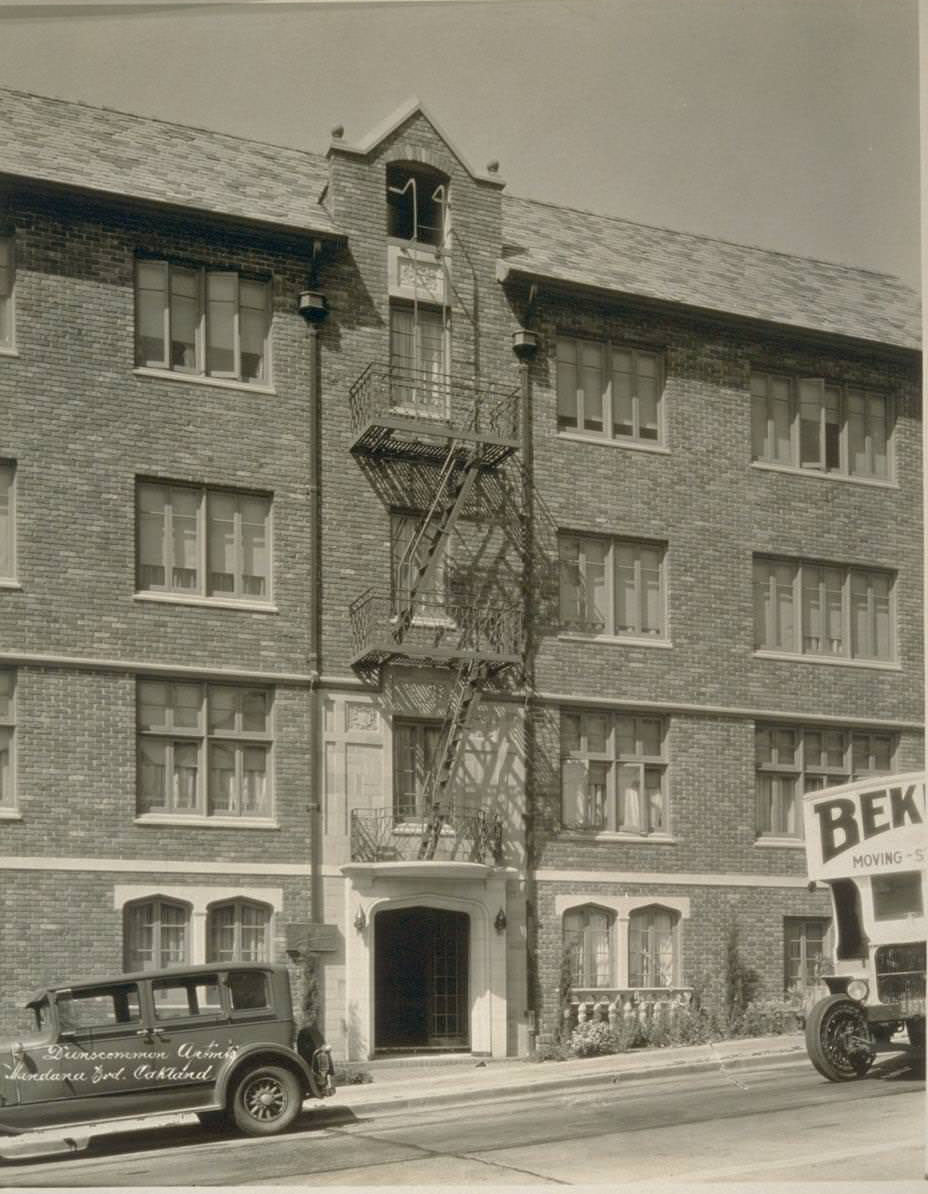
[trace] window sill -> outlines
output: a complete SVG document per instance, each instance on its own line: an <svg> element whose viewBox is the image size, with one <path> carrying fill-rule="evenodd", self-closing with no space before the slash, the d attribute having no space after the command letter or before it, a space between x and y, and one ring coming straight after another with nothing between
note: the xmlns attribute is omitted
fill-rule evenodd
<svg viewBox="0 0 928 1194"><path fill-rule="evenodd" d="M772 836L762 836L755 839L754 845L761 848L788 848L804 850L806 845L802 838L782 837Z"/></svg>
<svg viewBox="0 0 928 1194"><path fill-rule="evenodd" d="M672 845L679 844L679 839L668 835L658 834L647 835L616 831L588 831L573 829L561 829L558 833L558 840L579 841L597 841L634 843L643 844Z"/></svg>
<svg viewBox="0 0 928 1194"><path fill-rule="evenodd" d="M140 602L150 602L169 605L194 606L200 608L211 608L273 614L279 614L278 606L269 603L265 603L190 596L191 597L169 594L138 592L133 595L133 600Z"/></svg>
<svg viewBox="0 0 928 1194"><path fill-rule="evenodd" d="M898 482L888 479L875 478L811 469L806 469L791 465L785 465L764 461L755 460L751 462L751 467L758 470L782 473L795 476L810 477L815 479L833 481L877 488L899 490Z"/></svg>
<svg viewBox="0 0 928 1194"><path fill-rule="evenodd" d="M673 644L670 640L647 637L589 634L571 631L564 631L557 634L558 641L579 642L623 646L641 646L665 649L672 649Z"/></svg>
<svg viewBox="0 0 928 1194"><path fill-rule="evenodd" d="M873 660L856 660L796 653L755 650L753 654L755 659L765 659L774 661L791 662L874 670L902 672L902 664L895 662L884 662Z"/></svg>
<svg viewBox="0 0 928 1194"><path fill-rule="evenodd" d="M19 358L20 354L15 348L0 346L0 357Z"/></svg>
<svg viewBox="0 0 928 1194"><path fill-rule="evenodd" d="M140 815L134 818L134 824L144 826L176 826L206 828L262 830L278 831L281 827L277 821L267 819L249 818L227 818L212 816L208 817L197 814L186 815L178 814L157 814L151 813Z"/></svg>
<svg viewBox="0 0 928 1194"><path fill-rule="evenodd" d="M19 821L23 821L23 816L18 810L11 808L0 808L0 820Z"/></svg>
<svg viewBox="0 0 928 1194"><path fill-rule="evenodd" d="M20 582L10 579L0 579L0 589L13 590L22 590L23 586Z"/></svg>
<svg viewBox="0 0 928 1194"><path fill-rule="evenodd" d="M557 431L557 439L588 444L593 444L615 448L626 449L664 455L671 455L671 449L660 443L653 444L629 439L618 438L610 438L603 435L587 434L571 431Z"/></svg>
<svg viewBox="0 0 928 1194"><path fill-rule="evenodd" d="M234 380L170 370L164 370L146 367L137 367L132 370L135 376L208 386L257 394L276 396L276 390L271 386L260 384L252 384Z"/></svg>

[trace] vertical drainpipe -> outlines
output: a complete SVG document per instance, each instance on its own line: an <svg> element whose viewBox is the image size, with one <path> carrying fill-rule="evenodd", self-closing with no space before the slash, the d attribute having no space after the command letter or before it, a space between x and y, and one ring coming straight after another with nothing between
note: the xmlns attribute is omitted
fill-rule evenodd
<svg viewBox="0 0 928 1194"><path fill-rule="evenodd" d="M313 679L310 691L310 786L308 804L310 815L310 895L311 921L315 924L323 923L325 918L322 867L322 807L321 800L319 678L321 667L321 622L322 590L321 545L322 540L321 509L321 385L320 330L327 313L325 298L319 291L307 291L300 294L299 311L307 321L309 336L309 447L308 474L310 549L311 567L309 623L310 656Z"/></svg>
<svg viewBox="0 0 928 1194"><path fill-rule="evenodd" d="M523 627L523 682L525 689L524 716L524 779L527 817L525 825L526 900L532 891L530 872L533 860L530 847L533 836L530 803L534 798L534 735L533 712L534 678L532 631L534 612L534 534L533 481L534 475L531 364L538 347L538 333L521 328L512 335L513 350L519 359L522 472L522 564L523 600L522 605ZM526 991L529 1010L537 1017L538 1009L534 1007L534 991ZM528 1029L532 1047L537 1035L537 1022Z"/></svg>

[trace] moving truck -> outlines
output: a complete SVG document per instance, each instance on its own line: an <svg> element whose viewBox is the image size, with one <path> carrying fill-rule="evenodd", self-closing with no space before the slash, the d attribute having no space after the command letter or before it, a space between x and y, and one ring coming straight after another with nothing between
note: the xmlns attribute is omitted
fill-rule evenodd
<svg viewBox="0 0 928 1194"><path fill-rule="evenodd" d="M874 777L806 794L803 803L804 832L810 888L822 883L829 889L833 906L835 947L834 974L824 977L830 993L813 1007L806 1021L806 1043L811 1062L824 1077L835 1082L861 1078L871 1066L878 1049L887 1048L904 1026L909 1049L923 1054L925 1030L926 918L926 776L925 772Z"/></svg>

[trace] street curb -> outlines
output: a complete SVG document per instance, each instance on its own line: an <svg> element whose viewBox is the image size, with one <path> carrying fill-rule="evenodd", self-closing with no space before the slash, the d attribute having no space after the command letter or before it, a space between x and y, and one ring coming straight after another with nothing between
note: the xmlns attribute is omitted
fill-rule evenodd
<svg viewBox="0 0 928 1194"><path fill-rule="evenodd" d="M685 1061L624 1071L605 1071L601 1073L566 1075L529 1083L512 1082L505 1085L459 1091L429 1093L361 1102L353 1106L349 1101L336 1104L360 1114L407 1109L422 1106L445 1106L461 1104L477 1099L485 1102L511 1098L520 1094L529 1095L536 1092L613 1085L626 1081L674 1075L686 1075L717 1070L725 1074L727 1070L772 1065L784 1060L794 1063L807 1060L805 1047L798 1046L787 1051L740 1057ZM556 1067L559 1063L536 1063ZM346 1090L343 1086L334 1097Z"/></svg>

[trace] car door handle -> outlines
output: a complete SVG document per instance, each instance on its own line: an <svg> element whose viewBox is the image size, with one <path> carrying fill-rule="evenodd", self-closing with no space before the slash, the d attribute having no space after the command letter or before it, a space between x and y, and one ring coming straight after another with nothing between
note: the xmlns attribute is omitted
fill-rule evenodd
<svg viewBox="0 0 928 1194"><path fill-rule="evenodd" d="M159 1028L144 1028L136 1031L136 1036L146 1038L150 1040L155 1037L164 1039L164 1033Z"/></svg>

